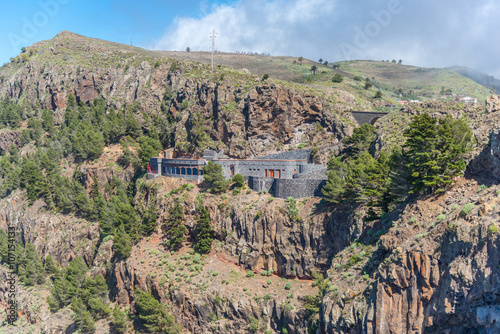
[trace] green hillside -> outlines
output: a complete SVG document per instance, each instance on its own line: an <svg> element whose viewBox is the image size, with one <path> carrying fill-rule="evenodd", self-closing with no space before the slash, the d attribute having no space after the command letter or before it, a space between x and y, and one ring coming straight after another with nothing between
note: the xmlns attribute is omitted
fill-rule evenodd
<svg viewBox="0 0 500 334"><path fill-rule="evenodd" d="M446 69L434 68L424 68L397 64L389 62L371 61L346 61L336 63L339 67L339 69L352 75L370 79L374 85L388 92L392 92L392 97L399 98L397 94L402 91L403 98L408 99L418 99L422 100L431 99L440 99L449 100L453 98L453 94L466 95L476 98L480 101L484 101L486 97L492 94L489 89L457 73ZM447 94L442 94L443 87Z"/></svg>

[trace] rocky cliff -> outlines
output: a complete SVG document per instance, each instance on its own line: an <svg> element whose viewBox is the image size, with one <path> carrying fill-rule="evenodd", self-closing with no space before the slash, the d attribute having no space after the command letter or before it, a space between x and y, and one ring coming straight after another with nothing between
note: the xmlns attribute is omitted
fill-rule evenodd
<svg viewBox="0 0 500 334"><path fill-rule="evenodd" d="M173 144L180 152L199 153L208 146L226 151L230 156L239 158L258 156L294 148L299 144L324 147L338 144L340 139L352 133L353 118L346 111L356 108L354 96L342 91L325 92L271 79L264 81L250 73L219 66L214 74L206 64L168 58L162 54L118 44L91 39L68 32L62 32L53 39L35 44L0 70L0 96L41 105L41 108L56 110L56 121L61 122L69 94L73 94L78 102L86 103L97 98L105 99L107 105L115 108L138 103L142 112L151 117L170 115L175 121L175 127ZM137 114L136 118L146 127L144 115Z"/></svg>
<svg viewBox="0 0 500 334"><path fill-rule="evenodd" d="M77 177L89 194L95 179L102 193L114 178L130 184L127 195L135 207L153 207L160 213L154 233L137 241L127 259L121 260L115 256L114 237L101 238L99 223L49 210L41 199L30 206L25 191L17 190L0 201L0 229L15 225L22 241L32 243L41 257L49 255L63 267L78 256L82 256L91 273L104 275L110 289L110 302L126 307L132 319L136 311L136 287L149 292L170 310L187 333L386 333L494 333L499 331L500 288L498 207L500 203L499 170L498 97L492 97L483 105L431 102L392 112L377 123L375 152L402 144L402 131L414 115L426 112L438 117L467 115L477 143L469 158L466 176L457 176L453 187L442 195L414 197L380 219L368 220L364 209L348 203L329 205L317 198L297 200L292 211L290 202L246 189L232 191L219 195L208 193L203 185L185 186L184 180L162 177L149 181L138 177L132 167L123 168L116 164L124 149L118 144L107 147L99 159L78 163L64 158L60 167L66 177ZM102 97L108 106L130 108L146 133L151 129L150 120L167 119L173 135L172 143L180 153L197 154L207 146L225 150L231 157L253 157L305 146L320 147L315 161L325 163L332 153L341 149L341 139L352 133L354 122L347 112L371 105L346 91L298 85L271 79L264 80L245 71L238 71L221 66L213 74L207 65L170 58L158 53L88 38L65 32L52 40L36 43L0 70L0 95L15 99L22 105L31 104L54 110L57 124L62 122L69 93L83 103ZM5 328L6 333L30 332L55 333L75 330L69 307L51 314L45 299L52 286L46 284L33 287L19 287L21 326ZM175 198L181 202L187 239L179 251L171 251L163 245L167 238L166 225ZM193 251L199 201L208 209L214 242L211 252L202 256ZM13 144L19 146L26 123L20 129L0 132L0 147L3 153ZM97 334L113 331L109 318L97 321ZM0 282L0 305L5 305L6 282ZM33 150L32 143L23 147L22 155ZM318 288L322 289L318 305L314 301ZM323 282L314 272L326 275ZM4 278L7 270L1 267L0 274Z"/></svg>

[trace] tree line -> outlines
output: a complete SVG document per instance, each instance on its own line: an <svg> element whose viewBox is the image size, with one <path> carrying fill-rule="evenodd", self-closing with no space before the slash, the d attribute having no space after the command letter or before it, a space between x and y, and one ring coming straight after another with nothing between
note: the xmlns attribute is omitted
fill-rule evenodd
<svg viewBox="0 0 500 334"><path fill-rule="evenodd" d="M374 126L369 124L365 124L355 129L352 136L345 139L346 148L337 156L333 156L328 163L328 180L322 191L328 201L332 203L345 203L353 201L365 205L368 209L369 218L378 218L381 214L389 212L394 205L403 201L411 194L430 194L443 192L453 181L453 177L462 174L466 167L465 157L475 144L474 136L468 126L468 120L463 117L454 120L449 116L439 119L424 113L413 117L413 120L404 131L405 143L401 146L397 146L390 152L383 150L376 155L375 144L377 137Z"/></svg>

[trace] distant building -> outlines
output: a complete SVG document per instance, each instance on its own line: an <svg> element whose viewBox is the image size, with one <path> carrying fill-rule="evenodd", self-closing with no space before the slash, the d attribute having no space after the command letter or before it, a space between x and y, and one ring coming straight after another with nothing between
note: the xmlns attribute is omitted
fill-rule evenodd
<svg viewBox="0 0 500 334"><path fill-rule="evenodd" d="M397 102L400 103L402 105L407 105L408 103L408 101L404 101L402 100Z"/></svg>
<svg viewBox="0 0 500 334"><path fill-rule="evenodd" d="M419 100L410 100L410 103L414 104L418 104L423 103Z"/></svg>
<svg viewBox="0 0 500 334"><path fill-rule="evenodd" d="M469 96L464 96L466 97L462 97L458 99L458 101L466 103L477 103L477 99L473 98Z"/></svg>
<svg viewBox="0 0 500 334"><path fill-rule="evenodd" d="M308 163L312 149L286 152L254 159L232 159L223 157L223 152L216 152L212 150L205 150L203 158L182 157L172 158L172 154L165 154L164 158L151 158L148 167L148 180L161 175L171 177L179 177L199 183L204 180L202 167L211 161L220 165L226 178L231 178L237 174L241 174L248 183L249 187L256 191L267 191L279 198L286 198L290 196L296 198L321 196L321 189L327 181L326 166Z"/></svg>

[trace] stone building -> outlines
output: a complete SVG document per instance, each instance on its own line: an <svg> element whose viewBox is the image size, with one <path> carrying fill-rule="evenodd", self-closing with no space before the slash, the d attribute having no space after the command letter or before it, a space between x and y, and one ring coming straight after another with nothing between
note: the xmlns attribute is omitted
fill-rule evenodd
<svg viewBox="0 0 500 334"><path fill-rule="evenodd" d="M317 196L321 196L321 189L327 181L326 166L309 163L312 149L287 152L253 159L237 159L225 158L222 152L217 152L210 150L206 150L202 158L180 157L175 158L171 156L162 158L151 158L148 167L148 178L151 179L160 175L172 177L180 177L198 182L203 181L203 166L211 161L220 165L226 178L231 178L237 174L241 174L248 183L249 187L256 191L267 191L276 197L281 198L293 197L298 198Z"/></svg>

